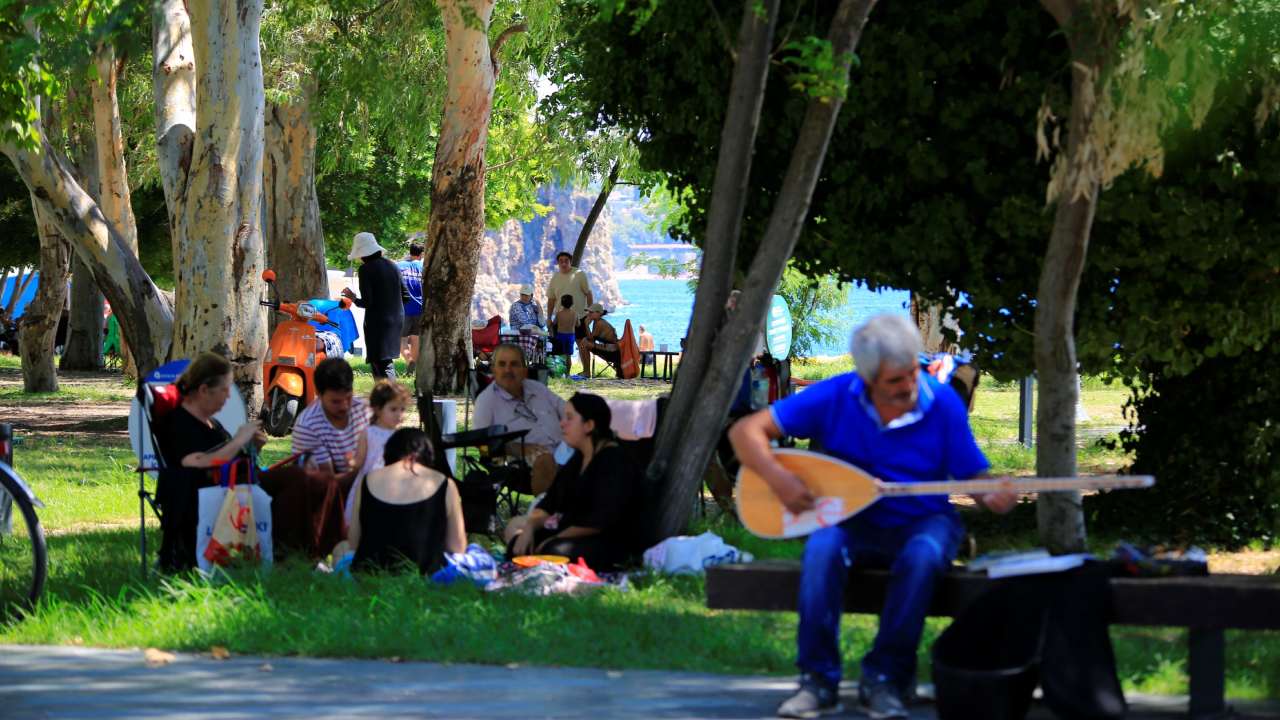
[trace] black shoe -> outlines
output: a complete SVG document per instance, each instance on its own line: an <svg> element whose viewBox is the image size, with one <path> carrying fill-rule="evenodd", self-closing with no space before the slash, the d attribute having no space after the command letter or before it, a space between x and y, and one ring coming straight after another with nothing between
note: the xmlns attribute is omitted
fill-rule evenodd
<svg viewBox="0 0 1280 720"><path fill-rule="evenodd" d="M904 704L900 691L890 682L886 679L881 678L873 681L867 681L860 684L859 691L859 702L862 708L871 720L904 720L908 718L909 714Z"/></svg>
<svg viewBox="0 0 1280 720"><path fill-rule="evenodd" d="M799 689L794 695L779 706L777 716L785 718L813 718L842 711L837 689L812 675L804 674L801 678Z"/></svg>

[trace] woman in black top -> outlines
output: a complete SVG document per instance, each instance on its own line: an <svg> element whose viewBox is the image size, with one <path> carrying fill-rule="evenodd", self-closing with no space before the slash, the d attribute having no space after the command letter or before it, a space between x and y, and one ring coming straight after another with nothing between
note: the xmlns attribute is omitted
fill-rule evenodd
<svg viewBox="0 0 1280 720"><path fill-rule="evenodd" d="M577 392L567 403L561 425L565 442L575 449L573 457L561 468L542 502L526 516L513 519L506 531L509 555L542 554L562 555L574 560L581 557L595 570L612 570L631 559L637 551L634 504L638 490L632 466L610 431L611 411L602 397Z"/></svg>
<svg viewBox="0 0 1280 720"><path fill-rule="evenodd" d="M394 263L383 256L384 251L371 233L363 232L355 236L349 259L360 258L362 263L357 272L361 296L357 298L348 287L341 293L365 310L363 326L367 356L375 378L395 379L393 360L399 356L401 335L404 318L404 295L400 271Z"/></svg>
<svg viewBox="0 0 1280 720"><path fill-rule="evenodd" d="M209 468L236 457L250 442L260 447L267 441L257 421L247 421L232 437L213 416L222 409L232 390L232 367L228 361L216 353L206 352L194 359L175 383L181 397L181 403L158 422L156 428L165 467L160 473L156 496L162 515L162 541L160 551L160 568L167 571L187 570L195 566L195 538L198 515L198 489L216 484Z"/></svg>
<svg viewBox="0 0 1280 720"><path fill-rule="evenodd" d="M395 570L408 560L423 574L432 573L443 565L445 552L460 553L465 551L466 539L460 496L455 485L445 476L431 468L432 450L425 433L417 429L401 428L388 437L384 452L385 466L368 473L356 498L347 542L356 550L352 566L356 570Z"/></svg>

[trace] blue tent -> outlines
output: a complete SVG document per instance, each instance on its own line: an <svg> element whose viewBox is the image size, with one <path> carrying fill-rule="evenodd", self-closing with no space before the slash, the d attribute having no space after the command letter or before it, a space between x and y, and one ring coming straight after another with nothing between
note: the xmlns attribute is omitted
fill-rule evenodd
<svg viewBox="0 0 1280 720"><path fill-rule="evenodd" d="M39 283L39 273L35 272L35 277L17 301L14 307L13 318L15 319L22 316L27 305L34 299ZM11 296L17 290L18 277L11 276L5 280L4 286L0 291L0 308L7 307Z"/></svg>

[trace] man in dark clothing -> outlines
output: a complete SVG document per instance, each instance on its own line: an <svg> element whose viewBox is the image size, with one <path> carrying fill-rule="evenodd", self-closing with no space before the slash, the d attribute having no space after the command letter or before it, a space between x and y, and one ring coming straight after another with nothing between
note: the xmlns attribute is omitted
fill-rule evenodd
<svg viewBox="0 0 1280 720"><path fill-rule="evenodd" d="M347 288L341 293L365 310L364 323L364 338L368 360L375 378L395 379L393 360L399 355L404 313L403 293L400 272L396 264L383 256L383 250L372 233L362 232L355 235L349 259L360 258L362 263L357 272L360 286L360 298Z"/></svg>

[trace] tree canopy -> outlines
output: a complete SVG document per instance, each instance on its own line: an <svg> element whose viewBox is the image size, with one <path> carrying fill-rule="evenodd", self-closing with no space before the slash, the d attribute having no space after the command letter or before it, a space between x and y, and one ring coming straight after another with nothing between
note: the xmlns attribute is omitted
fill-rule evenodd
<svg viewBox="0 0 1280 720"><path fill-rule="evenodd" d="M1009 376L1029 371L1036 279L1053 216L1044 205L1050 166L1037 161L1038 133L1052 146L1055 117L1066 116L1068 54L1051 17L1035 5L965 0L942 12L924 13L904 3L884 3L867 28L849 93L795 261L809 275L833 274L870 285L906 288L949 305L986 369ZM1158 132L1163 173L1156 179L1141 171L1121 172L1102 198L1080 296L1077 325L1081 362L1088 370L1110 369L1119 356L1131 372L1146 358L1168 361L1185 371L1204 353L1234 352L1263 343L1277 329L1272 282L1263 292L1213 283L1213 277L1251 267L1253 274L1274 276L1274 218L1256 203L1267 197L1267 153L1274 144L1274 126L1255 124L1267 89L1260 79L1232 75L1241 67L1269 67L1271 22L1251 14L1246 28L1237 15L1185 27L1217 35L1189 57L1186 43L1147 49L1146 67L1159 78L1186 77L1188 61L1217 82L1182 82L1146 101L1166 118L1141 141ZM688 32L689 27L731 28L738 3L662 3L642 18L622 12L605 19L588 0L569 3L579 28L555 99L605 127L617 125L638 134L640 166L666 175L687 210L675 235L700 242L732 61L723 32ZM776 50L750 182L763 200L747 208L742 258L757 242L806 100L792 88L803 79L787 60L803 50L784 38ZM794 40L826 22L827 5L789 2L782 7L779 34ZM1205 93L1213 102L1185 103L1196 112L1176 110L1185 93ZM1115 92L1130 80L1118 71Z"/></svg>

